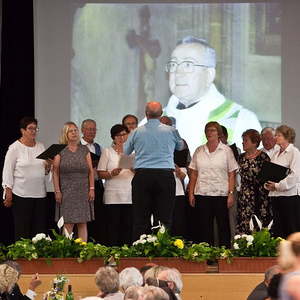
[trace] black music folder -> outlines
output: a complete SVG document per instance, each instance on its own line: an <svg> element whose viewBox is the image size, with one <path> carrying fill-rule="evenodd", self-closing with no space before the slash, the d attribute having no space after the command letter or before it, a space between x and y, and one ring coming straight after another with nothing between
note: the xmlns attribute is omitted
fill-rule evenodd
<svg viewBox="0 0 300 300"><path fill-rule="evenodd" d="M40 159L44 159L42 160L52 159L63 150L66 146L65 144L53 144L42 153L35 158Z"/></svg>
<svg viewBox="0 0 300 300"><path fill-rule="evenodd" d="M236 143L233 144L229 146L231 149L233 153L236 160L237 162L239 158L239 154L238 149L236 145Z"/></svg>
<svg viewBox="0 0 300 300"><path fill-rule="evenodd" d="M258 175L258 179L262 182L264 183L268 181L276 182L277 183L284 179L289 173L290 171L290 169L277 164L271 162L265 161L262 166L260 173Z"/></svg>

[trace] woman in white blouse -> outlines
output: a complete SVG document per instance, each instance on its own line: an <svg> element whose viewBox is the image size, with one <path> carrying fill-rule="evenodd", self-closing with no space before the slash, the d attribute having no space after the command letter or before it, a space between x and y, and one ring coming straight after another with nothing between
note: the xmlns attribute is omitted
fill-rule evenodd
<svg viewBox="0 0 300 300"><path fill-rule="evenodd" d="M234 199L233 195L235 184L235 173L238 168L238 166L231 149L220 141L220 137L222 134L221 126L216 122L208 122L205 127L205 131L207 143L197 148L194 154L189 167L190 171L189 198L190 205L198 211L198 223L195 229L195 233L199 238L194 242L206 242L212 245L214 244L213 231L214 218L216 218L218 228L219 244L230 247L230 232L228 210L233 204Z"/></svg>
<svg viewBox="0 0 300 300"><path fill-rule="evenodd" d="M12 210L14 218L15 228L15 240L22 238L31 238L36 234L46 232L46 203L45 168L49 168L46 162L40 159L35 158L45 150L44 145L36 141L36 136L38 129L36 119L29 117L23 117L20 123L21 138L10 145L6 154L3 171L3 180L2 184L4 191L4 205L8 207L12 206Z"/></svg>
<svg viewBox="0 0 300 300"><path fill-rule="evenodd" d="M276 137L276 143L281 147L271 156L271 162L281 165L290 169L289 175L284 179L277 183L269 181L265 184L265 188L270 191L269 196L271 197L272 209L273 209L274 221L273 225L274 235L285 238L290 234L300 230L300 152L293 144L295 140L295 130L285 125L281 125L276 130L275 139Z"/></svg>
<svg viewBox="0 0 300 300"><path fill-rule="evenodd" d="M111 137L113 140L113 145L103 150L97 169L99 177L105 180L103 201L104 201L107 219L107 239L108 245L114 246L118 245L129 244L131 243L132 229L132 208L131 187L131 183L134 173L129 169L123 169L119 168L120 157L123 152L123 145L127 138L128 134L128 128L120 124L116 124L111 129Z"/></svg>

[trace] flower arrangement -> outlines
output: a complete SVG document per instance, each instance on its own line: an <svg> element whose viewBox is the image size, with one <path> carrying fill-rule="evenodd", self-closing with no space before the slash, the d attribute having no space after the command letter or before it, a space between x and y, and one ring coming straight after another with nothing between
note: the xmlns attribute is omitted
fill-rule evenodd
<svg viewBox="0 0 300 300"><path fill-rule="evenodd" d="M131 257L179 257L188 260L199 262L221 258L242 257L275 257L277 254L277 247L282 238L273 238L268 229L263 229L250 235L235 235L232 249L227 249L224 247L213 247L206 243L193 244L179 237L172 237L163 225L159 225L157 228L153 228L156 232L148 235L144 234L136 241L131 245L125 245L121 247L108 247L90 242L83 242L80 238L74 239L72 235L66 236L60 235L53 231L53 239L42 233L36 235L32 240L28 239L22 239L7 247L0 247L0 260L25 258L29 260L41 258L46 258L50 261L51 258L77 258L78 262L101 257L106 262L113 260L117 262L120 258Z"/></svg>
<svg viewBox="0 0 300 300"><path fill-rule="evenodd" d="M65 284L69 282L69 281L65 276L61 275L57 275L53 280L53 286L46 294L44 298L46 300L63 300L64 298L63 292Z"/></svg>
<svg viewBox="0 0 300 300"><path fill-rule="evenodd" d="M221 254L221 258L236 257L275 257L277 254L277 249L279 244L282 239L280 238L276 238L272 237L268 229L263 227L260 231L256 231L249 235L244 234L240 235L235 235L233 243L233 249L231 250L225 249Z"/></svg>

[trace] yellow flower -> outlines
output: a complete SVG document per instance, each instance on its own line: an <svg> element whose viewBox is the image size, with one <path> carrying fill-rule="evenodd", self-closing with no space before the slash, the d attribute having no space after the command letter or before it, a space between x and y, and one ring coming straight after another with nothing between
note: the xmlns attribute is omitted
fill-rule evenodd
<svg viewBox="0 0 300 300"><path fill-rule="evenodd" d="M174 243L174 244L177 248L182 249L184 248L184 242L180 239L176 239Z"/></svg>
<svg viewBox="0 0 300 300"><path fill-rule="evenodd" d="M82 247L83 246L87 244L87 242L81 242Z"/></svg>
<svg viewBox="0 0 300 300"><path fill-rule="evenodd" d="M81 238L77 238L76 240L75 238L75 243L80 243L81 244L83 242Z"/></svg>

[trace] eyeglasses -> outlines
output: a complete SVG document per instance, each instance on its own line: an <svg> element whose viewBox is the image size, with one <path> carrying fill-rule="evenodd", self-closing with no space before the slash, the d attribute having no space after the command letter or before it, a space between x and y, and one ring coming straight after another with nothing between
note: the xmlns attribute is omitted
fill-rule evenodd
<svg viewBox="0 0 300 300"><path fill-rule="evenodd" d="M166 65L166 72L172 73L176 72L178 67L181 66L181 68L182 72L187 73L192 73L195 71L195 67L198 66L207 68L210 67L205 65L199 64L197 64L192 61L183 61L179 63L178 63L175 61L169 61Z"/></svg>
<svg viewBox="0 0 300 300"><path fill-rule="evenodd" d="M27 127L26 130L28 130L32 132L34 131L38 132L39 130L39 128L37 127Z"/></svg>

